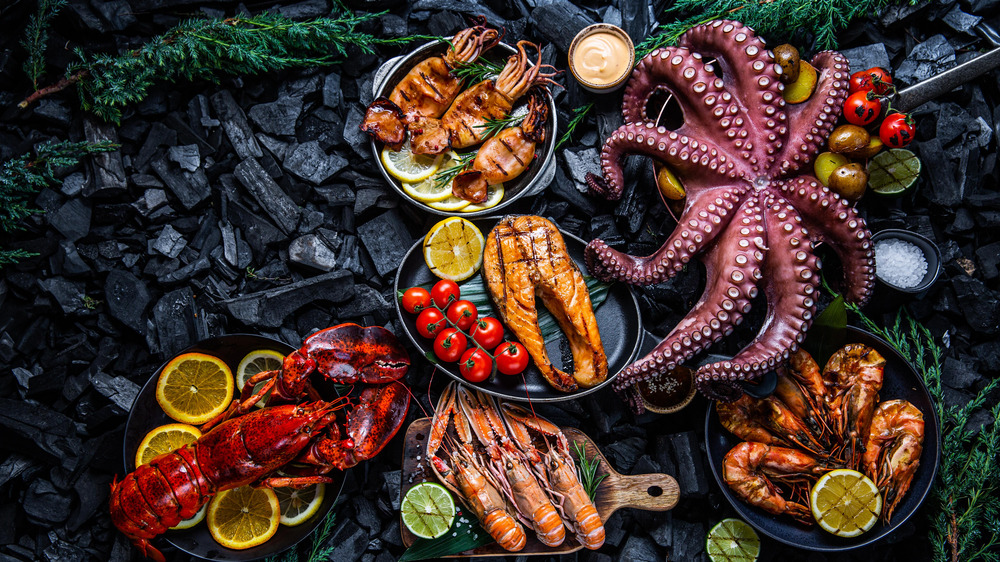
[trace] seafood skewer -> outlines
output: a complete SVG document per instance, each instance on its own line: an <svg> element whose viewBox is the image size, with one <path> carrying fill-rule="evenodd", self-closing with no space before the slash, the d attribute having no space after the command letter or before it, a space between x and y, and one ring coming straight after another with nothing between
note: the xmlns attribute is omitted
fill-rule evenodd
<svg viewBox="0 0 1000 562"><path fill-rule="evenodd" d="M459 94L451 106L440 119L425 117L413 120L411 144L413 152L417 154L439 154L450 148L459 149L471 147L482 143L488 131L487 121L504 118L510 113L514 105L533 85L556 84L550 79L559 74L552 66L541 64L541 50L531 42L521 41L517 44L518 52L510 57L496 80L488 79L476 84ZM539 51L539 61L529 67L527 51L529 47Z"/></svg>
<svg viewBox="0 0 1000 562"><path fill-rule="evenodd" d="M501 485L489 476L488 470L473 449L473 438L469 420L460 410L456 400L457 384L451 383L442 394L432 420L432 426L425 453L434 471L442 482L474 513L483 527L505 550L513 552L520 551L526 544L526 535L523 527L511 513L515 509L500 491ZM449 421L453 425L461 443L445 446L443 451L446 458L438 456L446 442Z"/></svg>
<svg viewBox="0 0 1000 562"><path fill-rule="evenodd" d="M524 346L544 378L555 388L564 392L572 392L580 387L589 388L601 383L607 378L608 365L589 294L581 272L569 255L561 234L551 222L540 216L505 216L488 235L484 251L483 274L489 291L502 319ZM574 371L572 375L555 368L549 359L538 323L536 295L553 315L569 342L574 360Z"/></svg>
<svg viewBox="0 0 1000 562"><path fill-rule="evenodd" d="M605 529L596 508L579 479L566 436L558 427L547 420L531 413L519 406L504 402L501 406L501 411L515 443L531 461L538 477L545 481L557 507L563 515L563 519L580 543L592 551L601 548L605 540ZM534 446L531 431L543 436L546 449L544 455Z"/></svg>
<svg viewBox="0 0 1000 562"><path fill-rule="evenodd" d="M489 186L514 179L524 172L534 159L536 145L545 142L545 126L548 116L548 105L542 87L537 87L529 94L528 113L520 125L505 129L485 142L480 148L470 170L459 173L453 180L452 191L455 196L476 203L481 203L487 199Z"/></svg>
<svg viewBox="0 0 1000 562"><path fill-rule="evenodd" d="M891 400L879 404L873 416L862 462L865 473L870 477L884 494L885 506L881 516L888 522L896 506L908 490L919 463L924 435L924 422L922 413L912 404L904 400Z"/></svg>
<svg viewBox="0 0 1000 562"><path fill-rule="evenodd" d="M407 73L391 92L388 98L380 97L370 104L360 129L374 136L380 141L397 150L405 140L409 124L424 118L438 118L444 114L461 91L464 80L454 74L454 70L474 61L484 52L498 44L502 34L496 30L485 27L486 19L481 17L474 20L475 26L459 31L451 40L451 45L443 57L431 57L419 63Z"/></svg>

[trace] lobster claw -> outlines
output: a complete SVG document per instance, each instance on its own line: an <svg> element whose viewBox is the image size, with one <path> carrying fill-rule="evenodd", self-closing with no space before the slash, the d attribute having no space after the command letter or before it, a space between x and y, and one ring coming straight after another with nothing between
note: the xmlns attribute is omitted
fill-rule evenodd
<svg viewBox="0 0 1000 562"><path fill-rule="evenodd" d="M303 461L315 464L332 466L344 470L378 454L394 436L405 421L410 401L410 394L406 386L397 381L389 384L365 387L359 397L357 406L347 414L347 438L342 440L324 439L314 444Z"/></svg>

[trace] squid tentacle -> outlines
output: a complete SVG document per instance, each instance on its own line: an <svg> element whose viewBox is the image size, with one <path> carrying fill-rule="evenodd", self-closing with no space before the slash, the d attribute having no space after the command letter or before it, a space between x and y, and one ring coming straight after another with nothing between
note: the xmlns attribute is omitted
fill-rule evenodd
<svg viewBox="0 0 1000 562"><path fill-rule="evenodd" d="M801 344L815 314L816 304L814 295L818 285L818 277L814 272L820 265L812 250L808 234L796 209L780 198L770 198L764 223L768 247L764 265L764 289L767 302L767 313L758 337L730 360L703 366L696 374L696 385L709 398L726 401L738 399L744 392L736 380L755 381L766 372L772 370Z"/></svg>
<svg viewBox="0 0 1000 562"><path fill-rule="evenodd" d="M692 198L674 230L656 253L645 257L634 257L613 249L601 240L595 240L588 244L585 255L588 271L603 281L624 281L631 284L645 285L662 282L674 276L694 257L714 241L730 222L746 191L745 186L728 186L703 192Z"/></svg>
<svg viewBox="0 0 1000 562"><path fill-rule="evenodd" d="M865 221L851 205L837 194L824 187L814 178L807 176L781 182L779 189L782 197L798 210L814 242L829 242L843 265L845 290L845 297L848 301L863 305L867 302L874 288L875 264L874 246Z"/></svg>

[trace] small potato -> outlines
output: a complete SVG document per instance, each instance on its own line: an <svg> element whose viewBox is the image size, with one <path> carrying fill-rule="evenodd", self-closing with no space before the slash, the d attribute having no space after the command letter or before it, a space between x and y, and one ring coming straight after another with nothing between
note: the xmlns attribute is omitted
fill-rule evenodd
<svg viewBox="0 0 1000 562"><path fill-rule="evenodd" d="M828 147L831 152L851 155L863 150L868 147L870 140L870 135L865 129L857 125L845 124L834 129L828 140Z"/></svg>
<svg viewBox="0 0 1000 562"><path fill-rule="evenodd" d="M805 102L813 95L818 79L818 72L811 64L803 60L799 64L799 71L796 80L786 85L782 93L783 97L787 103L794 104Z"/></svg>
<svg viewBox="0 0 1000 562"><path fill-rule="evenodd" d="M829 152L823 152L817 156L814 162L814 172L817 179L825 186L829 186L829 180L834 170L849 163L848 159L845 155Z"/></svg>
<svg viewBox="0 0 1000 562"><path fill-rule="evenodd" d="M789 44L777 45L773 50L773 54L776 62L782 69L782 74L780 77L781 82L785 84L791 84L797 80L800 72L800 55L797 49L793 46Z"/></svg>
<svg viewBox="0 0 1000 562"><path fill-rule="evenodd" d="M862 197L867 187L868 179L868 174L864 166L858 163L851 163L840 166L834 170L829 179L829 186L831 190L850 201L856 201Z"/></svg>
<svg viewBox="0 0 1000 562"><path fill-rule="evenodd" d="M884 146L884 144L878 136L872 136L870 139L869 144L863 149L857 152L848 154L849 157L856 159L864 159L866 160L876 155Z"/></svg>

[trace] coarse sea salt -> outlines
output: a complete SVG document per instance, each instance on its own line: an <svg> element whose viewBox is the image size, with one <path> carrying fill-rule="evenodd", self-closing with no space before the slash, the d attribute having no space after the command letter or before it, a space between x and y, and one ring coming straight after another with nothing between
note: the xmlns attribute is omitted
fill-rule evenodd
<svg viewBox="0 0 1000 562"><path fill-rule="evenodd" d="M928 269L928 264L921 249L915 245L906 241L892 238L878 241L875 246L876 269L877 275L884 281L899 288L909 288L916 287L924 278Z"/></svg>

